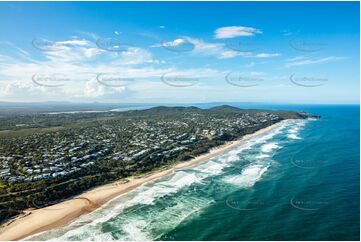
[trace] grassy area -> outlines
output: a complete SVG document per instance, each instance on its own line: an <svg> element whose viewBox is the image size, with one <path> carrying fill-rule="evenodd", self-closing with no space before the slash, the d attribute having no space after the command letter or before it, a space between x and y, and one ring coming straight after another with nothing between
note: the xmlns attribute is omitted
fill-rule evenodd
<svg viewBox="0 0 361 242"><path fill-rule="evenodd" d="M35 133L40 133L55 132L65 128L60 126L58 127L39 128L32 128L17 130L6 130L0 131L0 137L19 137L31 135Z"/></svg>

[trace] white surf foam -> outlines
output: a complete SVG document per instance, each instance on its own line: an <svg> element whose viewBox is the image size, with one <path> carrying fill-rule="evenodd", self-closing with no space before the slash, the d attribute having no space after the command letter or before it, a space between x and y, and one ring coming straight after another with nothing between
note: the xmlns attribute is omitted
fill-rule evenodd
<svg viewBox="0 0 361 242"><path fill-rule="evenodd" d="M238 186L238 187L247 188L252 187L262 176L267 170L269 166L267 166L260 164L253 164L243 169L240 175L231 175L224 178L223 180L227 183Z"/></svg>
<svg viewBox="0 0 361 242"><path fill-rule="evenodd" d="M261 154L257 156L256 155L256 159L261 159L270 157L270 155L266 154Z"/></svg>
<svg viewBox="0 0 361 242"><path fill-rule="evenodd" d="M204 178L211 175L216 175L220 174L225 166L226 165L218 162L212 161L210 161L204 164L202 164L192 169L193 170L197 172L201 172L199 175ZM238 157L237 158L238 160Z"/></svg>
<svg viewBox="0 0 361 242"><path fill-rule="evenodd" d="M288 138L297 140L302 139L300 137L295 134L288 134L287 136Z"/></svg>
<svg viewBox="0 0 361 242"><path fill-rule="evenodd" d="M271 152L275 149L279 148L280 147L277 142L269 142L271 143L267 143L261 146L261 151L267 153Z"/></svg>
<svg viewBox="0 0 361 242"><path fill-rule="evenodd" d="M170 180L152 184L150 187L146 186L142 186L138 191L138 195L132 199L129 203L133 205L140 204L152 204L156 198L160 198L166 195L176 192L182 188L190 185L197 182L201 182L204 177L198 177L194 172L177 171L171 178Z"/></svg>
<svg viewBox="0 0 361 242"><path fill-rule="evenodd" d="M154 240L158 239L165 233L173 229L183 221L192 216L202 209L208 206L212 201L204 198L188 197L185 198L181 197L168 204L158 207L153 207L144 211L133 212L122 215L109 223L109 227L117 228L117 231L113 231L117 240L125 241Z"/></svg>
<svg viewBox="0 0 361 242"><path fill-rule="evenodd" d="M126 233L126 237L124 238L120 238L120 240L143 241L148 241L151 239L147 238L147 237L143 231L147 226L147 222L143 220L137 220L133 221L130 221L122 226L122 231Z"/></svg>
<svg viewBox="0 0 361 242"><path fill-rule="evenodd" d="M290 139L298 140L303 138L299 137L299 133L304 127L307 122L306 120L292 120L290 123L291 128L288 131L287 137Z"/></svg>

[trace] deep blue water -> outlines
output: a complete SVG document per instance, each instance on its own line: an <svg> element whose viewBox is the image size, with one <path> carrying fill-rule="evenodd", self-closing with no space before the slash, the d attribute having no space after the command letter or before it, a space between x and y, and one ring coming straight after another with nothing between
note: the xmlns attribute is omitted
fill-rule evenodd
<svg viewBox="0 0 361 242"><path fill-rule="evenodd" d="M249 190L240 189L232 194L241 205L244 198L250 199L258 209L247 211L230 211L225 213L224 204L220 203L208 208L204 214L197 219L188 222L168 234L178 240L198 239L208 240L359 240L360 188L360 167L359 106L312 106L265 106L265 108L305 111L322 116L321 120L309 122L299 134L302 139L289 143L275 153L273 158L279 165L272 170L273 174L266 175Z"/></svg>
<svg viewBox="0 0 361 242"><path fill-rule="evenodd" d="M313 105L301 106L274 106L256 106L260 108L285 109L310 112L321 116L321 120L297 121L288 122L266 133L247 141L238 147L196 167L190 168L176 172L172 175L140 187L127 194L112 201L107 206L81 218L69 226L34 237L39 240L56 238L70 240L249 240L359 240L360 214L360 172L360 133L359 106Z"/></svg>

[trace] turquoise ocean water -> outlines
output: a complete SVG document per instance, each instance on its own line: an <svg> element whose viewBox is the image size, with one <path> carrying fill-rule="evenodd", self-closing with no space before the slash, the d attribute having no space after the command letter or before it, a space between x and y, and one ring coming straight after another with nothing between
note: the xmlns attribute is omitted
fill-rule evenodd
<svg viewBox="0 0 361 242"><path fill-rule="evenodd" d="M322 116L320 120L298 120L290 121L268 132L253 138L234 149L218 156L196 167L180 170L169 176L147 184L111 201L104 207L82 217L66 227L39 234L27 239L36 240L223 240L359 240L360 202L359 185L360 167L359 106L339 106L333 105L311 106L256 106L261 108L283 109L305 111Z"/></svg>

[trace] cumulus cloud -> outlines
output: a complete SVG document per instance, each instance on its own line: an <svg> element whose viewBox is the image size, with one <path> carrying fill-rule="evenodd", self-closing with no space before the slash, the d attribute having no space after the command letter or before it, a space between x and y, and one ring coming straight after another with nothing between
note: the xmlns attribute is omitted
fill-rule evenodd
<svg viewBox="0 0 361 242"><path fill-rule="evenodd" d="M17 99L26 96L34 97L39 97L39 95L41 95L43 91L42 91L40 86L35 86L28 82L29 83L19 81L15 81L15 82L6 83L0 90L0 95L1 97Z"/></svg>
<svg viewBox="0 0 361 242"><path fill-rule="evenodd" d="M79 94L78 97L83 98L108 98L114 96L124 96L125 94L129 95L129 88L124 86L122 87L111 87L103 85L99 85L99 82L96 81L96 79L92 79L88 81L87 81L84 86L85 86Z"/></svg>

